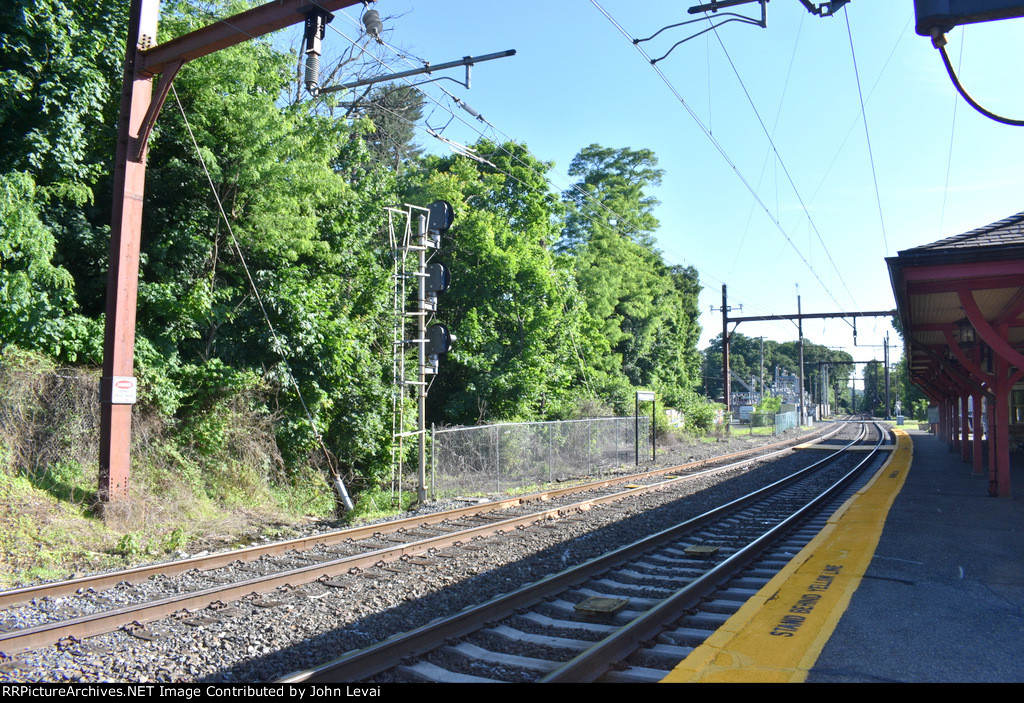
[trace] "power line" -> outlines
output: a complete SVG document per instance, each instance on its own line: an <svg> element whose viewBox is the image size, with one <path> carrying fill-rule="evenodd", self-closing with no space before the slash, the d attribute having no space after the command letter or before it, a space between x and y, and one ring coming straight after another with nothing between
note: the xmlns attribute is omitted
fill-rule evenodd
<svg viewBox="0 0 1024 703"><path fill-rule="evenodd" d="M959 101L954 94L953 99L953 109L951 129L949 150L947 158L947 168L943 194L943 199L940 217L939 228L939 233L941 237L948 195L953 151L957 111ZM957 72L959 73L962 67L962 62L964 47L964 28L961 26L961 42L958 60Z"/></svg>
<svg viewBox="0 0 1024 703"><path fill-rule="evenodd" d="M758 111L753 99L742 78L716 27L714 33L752 109L776 157L777 163L782 166L783 171L801 207L841 282L853 301L853 295L842 276L809 211L791 175L774 142L772 135L768 130Z"/></svg>
<svg viewBox="0 0 1024 703"><path fill-rule="evenodd" d="M182 117L185 126L207 179L219 213L225 225L235 250L273 340L277 351L280 356L288 377L291 381L304 412L317 441L324 453L332 472L336 487L347 510L354 510L354 505L337 470L333 457L327 448L322 435L309 409L290 365L282 343L270 318L258 288L253 278L239 243L234 234L233 228L227 216L207 165L175 88L172 82L170 87Z"/></svg>
<svg viewBox="0 0 1024 703"><path fill-rule="evenodd" d="M673 94L734 172L781 234L793 249L830 298L842 309L842 306L818 273L796 245L777 219L771 213L767 206L720 143L711 133L689 105L678 90L659 67L651 62L651 58L639 45L635 44L627 31L595 0L590 1L609 21L637 50L644 57L666 86Z"/></svg>
<svg viewBox="0 0 1024 703"><path fill-rule="evenodd" d="M860 81L851 27L848 14L848 9L844 8L844 15L848 32L853 64L861 107L861 111L865 132L868 152L874 183L876 198L881 226L884 250L888 255L888 247L883 213L876 169L871 146L870 134L866 115L864 99Z"/></svg>
<svg viewBox="0 0 1024 703"><path fill-rule="evenodd" d="M805 14L801 14L801 18L787 71L772 130L772 137L775 134L781 114L793 67L802 30ZM752 202L738 252L733 264L733 268L735 268L749 229L755 206ZM758 185L759 190L763 181L771 150L769 149L766 153ZM709 67L709 92L710 90L710 65Z"/></svg>

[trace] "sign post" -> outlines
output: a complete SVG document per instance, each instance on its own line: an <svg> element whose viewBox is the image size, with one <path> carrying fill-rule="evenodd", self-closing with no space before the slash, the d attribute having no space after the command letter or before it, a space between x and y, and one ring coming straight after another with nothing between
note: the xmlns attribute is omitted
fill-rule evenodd
<svg viewBox="0 0 1024 703"><path fill-rule="evenodd" d="M640 462L639 439L639 405L641 401L655 403L655 393L652 391L637 391L635 403L635 445L636 465L639 466ZM651 426L652 448L652 461L656 460L656 432L654 426L656 405L652 407Z"/></svg>

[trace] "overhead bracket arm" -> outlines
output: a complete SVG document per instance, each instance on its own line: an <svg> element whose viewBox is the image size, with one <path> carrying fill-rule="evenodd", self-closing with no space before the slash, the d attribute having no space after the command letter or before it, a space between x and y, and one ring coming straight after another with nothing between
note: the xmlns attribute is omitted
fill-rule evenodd
<svg viewBox="0 0 1024 703"><path fill-rule="evenodd" d="M746 24L752 24L766 29L767 23L766 11L767 0L726 0L722 2L714 2L709 5L704 5L692 7L687 11L691 14L695 14L709 11L716 12L719 8L742 4L753 1L760 2L762 11L760 20L750 17L733 13L724 13L720 16L729 18L712 25L705 29L677 42L661 57L651 60L651 64L653 65L666 58L680 45L713 30L730 22L740 22ZM664 31L695 23L708 21L708 17L697 19L689 20L664 27L648 38L632 40L635 45L652 40Z"/></svg>
<svg viewBox="0 0 1024 703"><path fill-rule="evenodd" d="M138 135L130 140L128 158L136 162L143 162L148 146L148 141L156 121L170 91L172 83L184 61L178 60L168 64L158 81L149 106L140 126Z"/></svg>
<svg viewBox="0 0 1024 703"><path fill-rule="evenodd" d="M827 2L816 5L809 0L801 0L801 2L807 9L810 13L824 17L833 15L842 7L847 4L850 0L834 0L831 2Z"/></svg>
<svg viewBox="0 0 1024 703"><path fill-rule="evenodd" d="M345 84L322 89L318 93L325 94L376 83L389 81L416 75L429 74L435 71L443 70L454 67L467 66L467 76L466 87L469 83L469 68L475 63L516 55L516 50L507 50L505 51L474 57L468 56L458 60L435 65L429 65L419 68L397 73L363 79Z"/></svg>

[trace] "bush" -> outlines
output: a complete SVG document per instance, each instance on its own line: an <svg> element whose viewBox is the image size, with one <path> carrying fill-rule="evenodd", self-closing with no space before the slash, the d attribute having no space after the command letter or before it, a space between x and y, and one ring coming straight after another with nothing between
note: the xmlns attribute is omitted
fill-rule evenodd
<svg viewBox="0 0 1024 703"><path fill-rule="evenodd" d="M769 396L764 398L763 398L756 408L756 412L759 414L770 414L772 415L781 413L781 397L773 396Z"/></svg>
<svg viewBox="0 0 1024 703"><path fill-rule="evenodd" d="M715 430L719 405L706 398L691 391L684 394L678 410L682 412L685 419L685 428L692 433L709 433Z"/></svg>

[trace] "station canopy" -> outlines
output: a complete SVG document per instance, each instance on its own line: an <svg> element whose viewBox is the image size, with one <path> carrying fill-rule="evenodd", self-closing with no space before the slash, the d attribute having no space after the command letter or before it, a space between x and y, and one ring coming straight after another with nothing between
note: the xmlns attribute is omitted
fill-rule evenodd
<svg viewBox="0 0 1024 703"><path fill-rule="evenodd" d="M939 408L939 434L952 444L958 444L967 460L969 430L972 436L975 471L981 471L981 423L969 418L969 408L977 409L982 402L991 414L985 434L990 450L990 495L1009 496L1012 409L1010 401L1011 391L1024 377L1024 212L971 231L899 253L886 260L896 300L898 316L903 333L909 377Z"/></svg>
<svg viewBox="0 0 1024 703"><path fill-rule="evenodd" d="M887 261L907 350L911 379L924 386L937 373L943 372L956 378L968 370L958 361L956 352L981 343L975 359L984 370L992 371L992 351L1012 366L1024 369L1024 320L1020 319L1024 311L1024 216L1023 212L989 225L926 245L900 252ZM974 382L985 382L985 377L973 377ZM944 383L934 390L940 391L948 385Z"/></svg>

